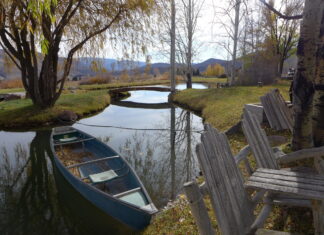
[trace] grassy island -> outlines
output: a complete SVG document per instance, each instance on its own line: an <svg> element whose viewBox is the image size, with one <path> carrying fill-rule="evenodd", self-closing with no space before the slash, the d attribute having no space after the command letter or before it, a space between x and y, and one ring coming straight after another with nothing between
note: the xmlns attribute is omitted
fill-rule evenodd
<svg viewBox="0 0 324 235"><path fill-rule="evenodd" d="M77 114L79 118L101 110L110 104L110 97L107 90L89 91L75 90L74 93L68 91L64 92L56 103L54 107L46 110L42 110L32 105L32 101L29 99L22 99L3 102L0 103L0 128L6 129L13 128L25 128L36 127L42 125L50 125L58 122L57 118L60 113L65 110L70 110Z"/></svg>

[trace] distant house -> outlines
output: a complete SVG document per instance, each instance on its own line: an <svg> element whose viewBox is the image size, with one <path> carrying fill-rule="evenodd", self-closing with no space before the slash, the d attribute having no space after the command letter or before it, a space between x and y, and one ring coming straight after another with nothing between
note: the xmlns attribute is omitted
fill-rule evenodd
<svg viewBox="0 0 324 235"><path fill-rule="evenodd" d="M83 76L84 75L75 75L74 77L73 75L72 81L78 81L82 80Z"/></svg>

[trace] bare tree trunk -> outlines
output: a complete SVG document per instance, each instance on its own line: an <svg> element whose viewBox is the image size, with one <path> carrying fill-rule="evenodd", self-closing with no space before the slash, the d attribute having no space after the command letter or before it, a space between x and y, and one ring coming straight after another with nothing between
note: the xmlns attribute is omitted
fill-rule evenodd
<svg viewBox="0 0 324 235"><path fill-rule="evenodd" d="M176 31L175 18L176 14L175 5L175 0L171 0L171 30L170 34L171 38L171 46L170 59L171 69L170 73L171 85L171 93L174 93L175 91L175 83L176 85L175 78L176 80L175 71L175 49Z"/></svg>
<svg viewBox="0 0 324 235"><path fill-rule="evenodd" d="M279 62L278 75L281 76L283 72L284 63L285 59L281 57L280 56Z"/></svg>
<svg viewBox="0 0 324 235"><path fill-rule="evenodd" d="M292 146L293 150L298 150L304 148L313 147L312 121L314 89L313 82L315 75L315 69L316 45L320 29L320 15L318 10L318 6L321 5L321 0L306 0L303 19L297 53L298 59L297 73L293 85L293 98L294 122Z"/></svg>
<svg viewBox="0 0 324 235"><path fill-rule="evenodd" d="M192 88L192 50L193 32L193 25L192 4L192 0L187 0L189 1L188 6L188 45L187 64L187 88Z"/></svg>
<svg viewBox="0 0 324 235"><path fill-rule="evenodd" d="M233 53L231 67L231 74L230 85L233 85L235 80L236 74L236 62L237 52L238 36L239 26L240 10L241 0L236 0L235 11L235 19L234 28L233 47Z"/></svg>

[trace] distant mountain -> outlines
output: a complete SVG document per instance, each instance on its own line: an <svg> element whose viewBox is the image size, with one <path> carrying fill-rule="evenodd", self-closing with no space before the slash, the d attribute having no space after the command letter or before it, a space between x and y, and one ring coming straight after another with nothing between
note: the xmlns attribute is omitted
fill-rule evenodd
<svg viewBox="0 0 324 235"><path fill-rule="evenodd" d="M147 69L146 62L126 60L119 61L115 59L103 58L80 57L74 59L73 64L71 68L70 75L71 77L78 76L93 76L97 74L97 73L93 68L95 64L99 68L104 68L108 71L112 72L113 71L115 75L117 75L126 70L131 73L135 72L144 73ZM6 67L4 57L4 51L0 49L0 76L6 79L12 79L20 77L20 73L19 69L14 66ZM193 64L193 68L197 69L201 72L205 71L209 65L217 63L221 65L226 68L229 61L211 58L203 62ZM169 71L170 67L170 63L154 63L150 65L150 74L163 73ZM61 58L59 63L63 63L63 58ZM59 69L59 77L63 71L60 70ZM240 66L240 63L237 64Z"/></svg>
<svg viewBox="0 0 324 235"><path fill-rule="evenodd" d="M229 62L229 61L218 59L211 58L203 62L195 64L193 64L193 68L198 69L199 69L200 72L204 72L207 68L210 65L215 64L219 64L225 68L226 68Z"/></svg>
<svg viewBox="0 0 324 235"><path fill-rule="evenodd" d="M93 70L93 64L97 64L98 68L103 68L109 71L117 72L125 70L131 70L135 68L145 66L146 64L145 62L126 60L119 61L115 59L97 58L86 57L83 57L79 58L75 58L73 64L70 74L71 76L79 74L84 75L93 75L97 73Z"/></svg>
<svg viewBox="0 0 324 235"><path fill-rule="evenodd" d="M229 61L218 59L211 58L201 63L197 63L193 64L193 68L195 69L199 69L200 72L204 72L207 68L209 65L216 64L216 63L221 65L226 68L229 62ZM155 74L157 71L162 74L163 73L169 71L170 67L170 64L168 63L154 63L149 67L151 67L150 72L151 74ZM136 69L138 70L142 73L145 71L146 67L146 65ZM237 66L241 66L241 62L240 64L238 61ZM180 67L180 64L178 64L178 67Z"/></svg>

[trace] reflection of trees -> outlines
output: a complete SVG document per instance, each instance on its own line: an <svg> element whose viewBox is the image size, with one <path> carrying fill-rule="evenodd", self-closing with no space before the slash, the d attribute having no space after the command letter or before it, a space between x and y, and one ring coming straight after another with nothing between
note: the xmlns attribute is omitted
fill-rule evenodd
<svg viewBox="0 0 324 235"><path fill-rule="evenodd" d="M57 202L54 182L52 174L49 170L50 163L49 158L51 155L51 150L49 142L50 138L50 132L39 131L36 134L30 145L29 157L27 151L17 144L15 152L15 156L9 156L6 150L2 151L3 164L1 164L0 175L0 191L2 194L0 204L0 234L63 234L62 219L58 212Z"/></svg>
<svg viewBox="0 0 324 235"><path fill-rule="evenodd" d="M170 126L170 132L165 131L141 132L137 132L132 136L120 147L119 151L133 167L141 179L153 200L158 207L166 203L168 199L173 199L182 188L182 184L186 181L192 178L197 168L197 164L195 164L195 158L193 154L192 147L197 143L199 135L191 131L192 124L192 120L190 112L178 109L170 108L170 114L166 117L164 122L159 124L155 128L165 128L165 126Z"/></svg>
<svg viewBox="0 0 324 235"><path fill-rule="evenodd" d="M158 150L152 141L152 133L142 132L136 132L132 137L128 138L123 146L119 150L120 152L126 159L134 169L149 193L153 201L156 202L157 206L163 204L163 199L168 199L168 177L169 163L158 157L156 150Z"/></svg>

